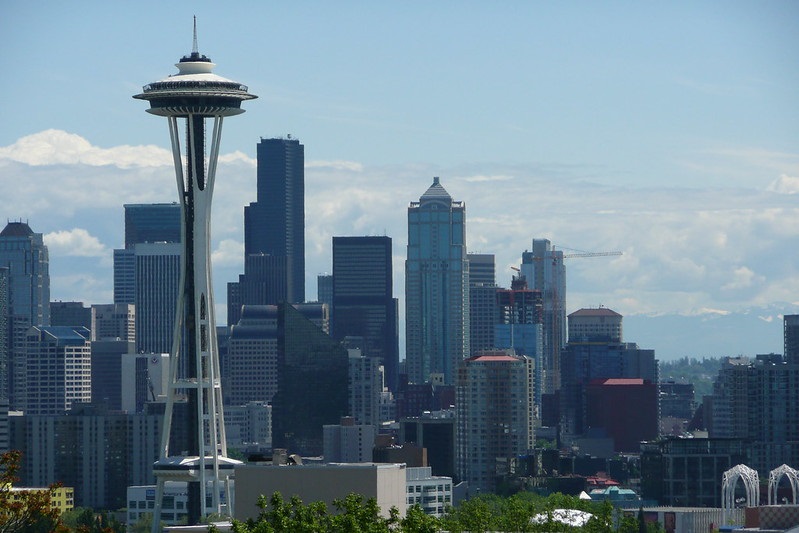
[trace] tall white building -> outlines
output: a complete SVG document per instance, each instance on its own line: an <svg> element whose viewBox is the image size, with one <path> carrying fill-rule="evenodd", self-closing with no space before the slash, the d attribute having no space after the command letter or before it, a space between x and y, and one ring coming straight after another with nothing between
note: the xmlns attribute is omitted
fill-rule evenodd
<svg viewBox="0 0 799 533"><path fill-rule="evenodd" d="M60 415L72 408L73 403L87 403L91 401L91 352L90 331L84 327L52 326L34 326L29 329L27 336L26 353L28 377L27 382L27 396L25 413L31 415Z"/></svg>
<svg viewBox="0 0 799 533"><path fill-rule="evenodd" d="M406 267L406 361L409 380L414 383L430 382L433 375L448 385L454 384L458 363L470 353L469 294L469 273L466 246L465 203L454 201L435 176L432 184L417 202L411 202L408 211L408 241Z"/></svg>
<svg viewBox="0 0 799 533"><path fill-rule="evenodd" d="M524 356L516 356L510 351L474 356L463 361L459 366L456 393L457 430L456 453L457 470L461 480L469 482L470 491L492 492L496 489L497 464L504 464L508 459L531 450L534 446L534 359Z"/></svg>
<svg viewBox="0 0 799 533"><path fill-rule="evenodd" d="M349 355L349 391L350 415L360 424L370 424L378 427L382 421L380 412L381 394L384 390L384 378L383 369L378 358L362 356L360 349L348 349Z"/></svg>

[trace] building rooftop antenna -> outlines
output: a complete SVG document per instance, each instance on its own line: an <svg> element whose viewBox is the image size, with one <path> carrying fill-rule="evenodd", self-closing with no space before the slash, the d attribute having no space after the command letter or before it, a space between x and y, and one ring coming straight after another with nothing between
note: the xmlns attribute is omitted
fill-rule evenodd
<svg viewBox="0 0 799 533"><path fill-rule="evenodd" d="M193 18L193 36L192 55L195 56L199 54L198 48L197 31L196 15L194 15Z"/></svg>

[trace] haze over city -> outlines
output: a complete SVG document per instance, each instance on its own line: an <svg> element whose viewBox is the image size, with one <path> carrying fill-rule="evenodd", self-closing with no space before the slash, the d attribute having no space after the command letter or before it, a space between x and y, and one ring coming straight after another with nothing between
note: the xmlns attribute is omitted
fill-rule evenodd
<svg viewBox="0 0 799 533"><path fill-rule="evenodd" d="M613 4L478 3L328 4L311 2L287 5L140 2L128 5L8 2L0 24L5 95L0 104L0 178L4 186L0 209L7 219L28 221L50 247L51 299L112 302L112 250L123 242L122 204L177 200L166 126L146 114L132 97L145 83L174 73L173 63L191 48L191 15L198 15L199 50L220 65L219 74L244 81L259 97L223 136L212 227L217 303L224 307L225 285L243 271L242 207L255 199L255 147L260 137L293 134L306 146L306 294L316 295L316 275L330 270L332 235L388 235L394 239L395 295L403 299L407 204L418 199L436 175L455 200L466 202L468 251L497 254L497 281L504 286L534 237L549 238L558 249L569 251L621 251L624 255L569 260L567 310L603 305L625 315L625 337L668 358L694 354L669 345L638 316L682 315L681 324L711 323L733 315L746 316L695 355L727 355L782 351L781 315L799 310L799 279L795 252L799 239L799 147L797 5L791 2L700 2L663 5Z"/></svg>

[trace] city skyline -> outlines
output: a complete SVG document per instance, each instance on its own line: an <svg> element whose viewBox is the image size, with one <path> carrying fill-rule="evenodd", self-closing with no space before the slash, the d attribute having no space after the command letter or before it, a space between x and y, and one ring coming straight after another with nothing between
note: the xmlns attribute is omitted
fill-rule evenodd
<svg viewBox="0 0 799 533"><path fill-rule="evenodd" d="M226 187L218 187L214 216L214 277L217 296L243 268L242 207L255 200L255 146L260 136L293 133L306 144L306 242L306 293L313 298L317 273L331 271L331 236L386 234L394 239L395 294L403 300L404 207L435 174L442 177L452 195L469 205L468 251L496 254L498 285L510 286L510 269L533 238L548 238L559 250L624 251L624 256L567 261L568 311L602 304L628 317L647 314L681 314L705 321L734 312L749 312L753 321L769 320L779 332L777 313L797 312L799 281L792 252L797 242L797 154L796 40L788 24L798 8L792 4L707 3L675 6L516 5L462 10L445 5L403 10L352 4L312 9L250 6L253 15L244 21L210 7L197 7L199 40L232 75L250 81L250 88L265 100L237 123L223 142L220 168ZM0 61L9 78L19 80L0 107L7 124L0 136L0 167L4 183L21 183L0 200L0 212L10 220L25 219L44 235L51 250L53 299L111 303L111 250L122 245L122 204L172 201L168 139L128 98L142 80L158 77L157 66L173 59L168 50L188 48L184 31L165 31L189 16L183 3L168 7L163 27L145 23L138 9L126 17L98 3L83 20L55 5L45 13L15 2L1 37L15 54ZM627 321L630 339L668 356L658 343L637 336ZM777 334L762 338L759 351L780 351ZM87 96L100 111L87 122L78 110L88 106ZM261 54L264 42L282 42L281 54ZM55 40L68 62L49 62ZM307 18L312 24L293 40L292 27ZM716 355L735 355L742 349L720 344ZM48 94L55 82L64 98Z"/></svg>

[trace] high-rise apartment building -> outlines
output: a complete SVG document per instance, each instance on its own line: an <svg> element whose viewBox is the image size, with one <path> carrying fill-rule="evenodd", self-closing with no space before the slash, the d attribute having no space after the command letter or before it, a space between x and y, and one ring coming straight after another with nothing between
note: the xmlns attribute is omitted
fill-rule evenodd
<svg viewBox="0 0 799 533"><path fill-rule="evenodd" d="M273 398L273 446L303 455L321 455L323 448L323 425L337 423L348 412L348 354L346 349L310 320L299 309L287 304L278 304L278 389ZM321 315L326 308L320 304L305 304L299 307L316 308Z"/></svg>
<svg viewBox="0 0 799 533"><path fill-rule="evenodd" d="M379 359L384 367L387 385L392 392L397 390L399 373L398 300L393 297L392 243L391 237L379 236L333 237L333 308L332 333L334 338L340 340L348 336L363 337L363 355Z"/></svg>
<svg viewBox="0 0 799 533"><path fill-rule="evenodd" d="M525 278L530 288L541 292L543 300L543 347L544 351L542 363L543 373L541 381L543 389L541 393L552 394L560 388L560 364L561 350L566 342L566 276L563 252L555 250L548 239L532 239L532 251L525 251L522 255L521 273Z"/></svg>
<svg viewBox="0 0 799 533"><path fill-rule="evenodd" d="M458 365L470 352L469 275L466 245L465 203L454 201L435 176L432 184L417 202L411 202L408 211L408 240L406 268L406 361L409 380L419 384L438 378L448 385L454 384Z"/></svg>
<svg viewBox="0 0 799 533"><path fill-rule="evenodd" d="M74 403L86 403L91 401L91 353L90 332L86 327L48 326L32 326L26 335L27 384L26 413L32 415L59 415L71 409Z"/></svg>
<svg viewBox="0 0 799 533"><path fill-rule="evenodd" d="M8 291L9 305L8 318L10 331L8 365L9 393L10 407L15 410L25 410L26 384L27 375L25 354L27 334L30 326L50 325L50 296L49 257L47 248L40 233L34 233L28 224L23 222L9 222L0 234L0 267L8 268Z"/></svg>
<svg viewBox="0 0 799 533"><path fill-rule="evenodd" d="M304 146L289 136L284 138L261 139L257 147L257 200L245 208L245 257L260 254L272 256L283 265L278 270L280 277L285 276L285 301L292 303L302 303L305 299L305 289ZM246 294L242 294L242 304L265 304L274 302L251 301ZM245 276L251 275L245 268Z"/></svg>
<svg viewBox="0 0 799 533"><path fill-rule="evenodd" d="M751 444L749 466L759 471L762 476L782 464L796 464L799 460L799 425L795 422L799 417L799 364L791 362L787 357L777 354L761 354L753 360L742 357L725 359L714 384L713 394L704 401L711 406L706 412L707 426L710 438L728 438L743 439ZM792 329L795 315L784 316L784 325L786 352L791 355Z"/></svg>
<svg viewBox="0 0 799 533"><path fill-rule="evenodd" d="M457 430L457 457L458 473L461 480L468 481L470 490L481 492L493 492L496 488L496 481L499 473L497 467L512 458L532 450L534 446L534 361L529 357L511 355L510 351L470 357L460 363L456 388Z"/></svg>

